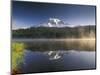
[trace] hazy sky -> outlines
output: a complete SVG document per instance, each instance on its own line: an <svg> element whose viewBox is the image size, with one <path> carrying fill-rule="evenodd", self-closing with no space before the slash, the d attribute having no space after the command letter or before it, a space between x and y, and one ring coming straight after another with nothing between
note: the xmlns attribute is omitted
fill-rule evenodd
<svg viewBox="0 0 100 75"><path fill-rule="evenodd" d="M80 5L76 5L60 4L51 4L31 2L25 2L17 1L13 1L12 12L12 21L13 23L11 24L15 25L12 27L28 27L37 25L44 22L48 20L48 19L53 17L58 18L62 20L66 23L68 23L72 25L95 25L95 12L96 8L95 6L91 6L87 5L89 6Z"/></svg>

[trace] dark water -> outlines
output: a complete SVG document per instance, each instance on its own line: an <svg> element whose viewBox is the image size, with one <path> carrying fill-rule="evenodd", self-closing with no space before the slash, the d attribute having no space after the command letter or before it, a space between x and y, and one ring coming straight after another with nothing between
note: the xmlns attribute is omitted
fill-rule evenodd
<svg viewBox="0 0 100 75"><path fill-rule="evenodd" d="M91 42L87 41L85 43L81 43L76 41L65 41L67 42L61 41L31 41L33 42L27 41L28 42L24 41L23 42L26 46L25 54L24 58L24 62L21 66L21 72L24 73L35 73L46 72L63 71L77 70L94 69L96 68L95 57L95 44L91 44Z"/></svg>
<svg viewBox="0 0 100 75"><path fill-rule="evenodd" d="M22 68L22 73L31 73L46 72L61 71L75 70L90 69L95 69L95 52L88 52L82 51L80 52L72 50L68 52L67 51L63 51L65 52L64 54L62 50L61 53L61 54L57 51L54 53L56 56L57 52L58 52L61 57L57 59L54 59L53 56L48 55L48 52L38 52L26 51L26 53L23 67ZM51 58L53 59L50 59Z"/></svg>

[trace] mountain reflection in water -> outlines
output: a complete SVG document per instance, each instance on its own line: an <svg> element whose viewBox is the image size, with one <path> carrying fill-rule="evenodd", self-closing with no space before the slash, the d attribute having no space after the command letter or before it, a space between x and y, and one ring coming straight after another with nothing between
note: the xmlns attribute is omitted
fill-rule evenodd
<svg viewBox="0 0 100 75"><path fill-rule="evenodd" d="M12 42L19 42L24 43L26 47L25 51L24 62L20 67L21 67L21 73L31 73L48 72L63 71L76 70L93 69L97 68L96 67L95 54L96 53L95 50L95 40L64 40L66 41L62 40L17 40Z"/></svg>
<svg viewBox="0 0 100 75"><path fill-rule="evenodd" d="M55 60L60 59L65 53L69 53L65 51L60 50L62 51L46 51L43 53L49 56L49 60Z"/></svg>
<svg viewBox="0 0 100 75"><path fill-rule="evenodd" d="M81 51L73 50L65 51L67 50L57 51L43 51L45 52L34 51L26 50L25 58L24 59L24 63L21 68L23 70L21 70L22 72L20 73L32 73L47 72L62 71L77 70L91 69L95 69L96 68L95 57L95 51L89 51L91 52L87 51Z"/></svg>

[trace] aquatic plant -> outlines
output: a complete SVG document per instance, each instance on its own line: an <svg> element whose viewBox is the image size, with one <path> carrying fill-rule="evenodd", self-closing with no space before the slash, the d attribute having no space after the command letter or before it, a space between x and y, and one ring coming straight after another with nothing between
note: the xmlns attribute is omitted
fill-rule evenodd
<svg viewBox="0 0 100 75"><path fill-rule="evenodd" d="M16 72L19 71L20 67L19 65L22 63L23 63L23 62L24 58L23 60L25 50L23 49L25 49L25 45L22 43L12 43L12 72Z"/></svg>

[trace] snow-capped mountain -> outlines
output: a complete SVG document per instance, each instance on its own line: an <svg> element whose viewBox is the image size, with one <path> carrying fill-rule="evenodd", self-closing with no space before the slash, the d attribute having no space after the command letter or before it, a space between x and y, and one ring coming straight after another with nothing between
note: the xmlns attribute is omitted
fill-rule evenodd
<svg viewBox="0 0 100 75"><path fill-rule="evenodd" d="M49 18L46 22L39 25L39 27L66 27L70 25L67 23L65 23L61 20L57 18Z"/></svg>
<svg viewBox="0 0 100 75"><path fill-rule="evenodd" d="M18 26L13 24L12 26L12 30L25 29L37 27L59 27L57 28L66 27L74 27L76 25L70 25L69 23L65 23L65 22L57 18L50 18L44 22L37 25L35 25L31 27L27 27L23 26L24 27L18 27Z"/></svg>

